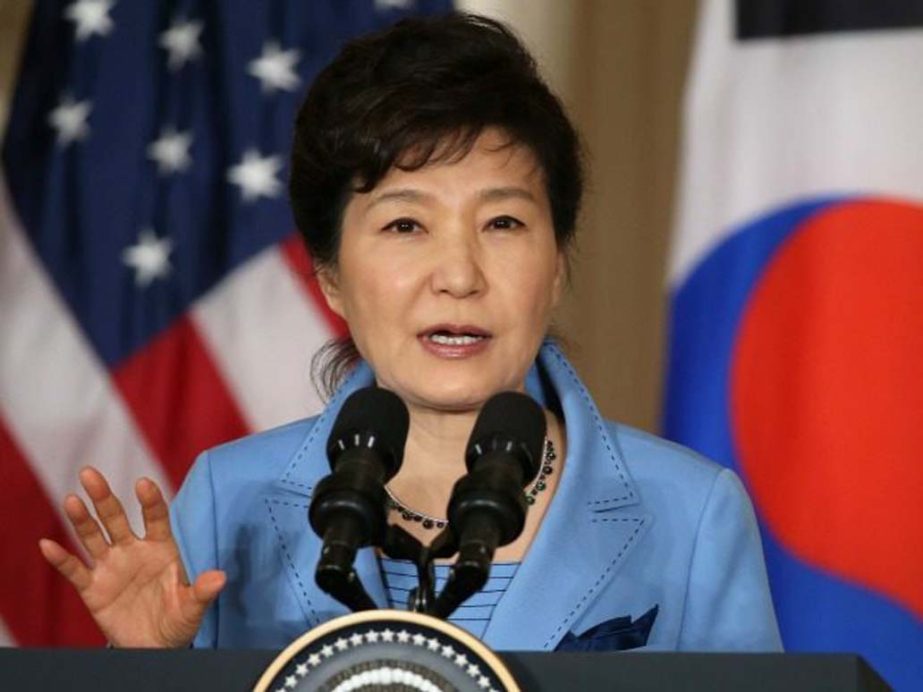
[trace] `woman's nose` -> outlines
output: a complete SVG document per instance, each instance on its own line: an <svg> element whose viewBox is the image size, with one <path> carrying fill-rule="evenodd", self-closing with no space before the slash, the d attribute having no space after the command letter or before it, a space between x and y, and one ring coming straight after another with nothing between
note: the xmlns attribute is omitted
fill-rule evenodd
<svg viewBox="0 0 923 692"><path fill-rule="evenodd" d="M481 252L476 240L469 238L455 238L442 242L436 250L435 264L432 279L433 292L450 294L454 297L465 297L482 292L486 287L486 278L483 270Z"/></svg>

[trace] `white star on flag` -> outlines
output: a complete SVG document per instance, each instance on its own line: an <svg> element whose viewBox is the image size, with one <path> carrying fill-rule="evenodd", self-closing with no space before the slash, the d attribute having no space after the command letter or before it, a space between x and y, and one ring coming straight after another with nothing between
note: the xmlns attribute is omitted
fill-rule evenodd
<svg viewBox="0 0 923 692"><path fill-rule="evenodd" d="M295 688L297 684L297 678L294 676L287 676L285 682L285 687L290 688Z"/></svg>
<svg viewBox="0 0 923 692"><path fill-rule="evenodd" d="M148 157L156 162L160 173L167 174L184 171L190 166L192 161L189 152L192 140L191 132L178 132L172 127L168 127L161 131L160 137L152 142L147 149Z"/></svg>
<svg viewBox="0 0 923 692"><path fill-rule="evenodd" d="M109 15L115 0L77 0L66 8L65 17L76 24L76 37L78 42L84 41L94 35L104 36L111 32L114 25Z"/></svg>
<svg viewBox="0 0 923 692"><path fill-rule="evenodd" d="M168 52L168 67L172 70L179 70L186 62L190 62L200 55L202 51L199 41L199 37L203 29L203 23L199 21L185 21L178 19L172 23L171 27L161 34L159 40L159 45Z"/></svg>
<svg viewBox="0 0 923 692"><path fill-rule="evenodd" d="M255 149L249 149L244 154L241 162L228 170L228 181L240 187L244 201L251 202L262 196L269 197L276 197L280 195L283 186L276 176L281 169L283 164L280 156L272 155L264 157Z"/></svg>
<svg viewBox="0 0 923 692"><path fill-rule="evenodd" d="M300 79L293 68L300 58L299 50L294 49L282 51L277 43L269 42L264 45L262 55L249 63L248 68L248 73L259 79L264 91L272 92L277 89L295 91L300 83Z"/></svg>
<svg viewBox="0 0 923 692"><path fill-rule="evenodd" d="M87 124L87 119L92 109L92 103L88 100L78 102L69 96L64 96L54 110L49 114L48 122L57 132L57 143L62 147L74 141L86 138L89 133L89 128Z"/></svg>
<svg viewBox="0 0 923 692"><path fill-rule="evenodd" d="M153 230L148 228L141 231L137 243L125 249L122 253L122 261L127 265L135 270L135 283L142 288L148 286L154 279L164 278L170 274L171 266L169 259L169 255L172 250L172 242L168 237L158 238Z"/></svg>

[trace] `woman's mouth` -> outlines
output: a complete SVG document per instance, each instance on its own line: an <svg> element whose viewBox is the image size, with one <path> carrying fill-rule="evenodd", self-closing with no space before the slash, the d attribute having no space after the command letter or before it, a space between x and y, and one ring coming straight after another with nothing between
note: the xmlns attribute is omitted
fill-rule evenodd
<svg viewBox="0 0 923 692"><path fill-rule="evenodd" d="M447 358L463 358L478 354L484 350L492 335L485 330L473 326L438 325L421 333L419 337L426 350L440 357Z"/></svg>
<svg viewBox="0 0 923 692"><path fill-rule="evenodd" d="M431 341L438 344L456 346L468 345L476 343L485 337L467 334L457 335L442 333L435 333L428 336Z"/></svg>

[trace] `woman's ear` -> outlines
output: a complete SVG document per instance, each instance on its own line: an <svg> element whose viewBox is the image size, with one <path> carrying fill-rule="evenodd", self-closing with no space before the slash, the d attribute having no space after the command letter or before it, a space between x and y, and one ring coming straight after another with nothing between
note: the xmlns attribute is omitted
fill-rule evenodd
<svg viewBox="0 0 923 692"><path fill-rule="evenodd" d="M338 278L335 268L325 267L317 269L316 274L317 280L329 308L338 316L345 319L343 311L343 307Z"/></svg>

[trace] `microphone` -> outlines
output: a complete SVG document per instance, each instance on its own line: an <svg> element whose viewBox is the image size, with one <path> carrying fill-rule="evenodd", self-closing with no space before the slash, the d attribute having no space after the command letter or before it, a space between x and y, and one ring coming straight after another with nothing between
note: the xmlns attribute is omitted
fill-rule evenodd
<svg viewBox="0 0 923 692"><path fill-rule="evenodd" d="M469 440L465 460L469 473L454 485L448 508L449 524L457 540L458 556L443 591L436 600L434 613L445 618L461 603L486 584L495 548L513 542L522 532L528 505L523 489L539 472L546 428L546 421L542 408L527 395L516 392L502 392L489 399L480 412Z"/></svg>
<svg viewBox="0 0 923 692"><path fill-rule="evenodd" d="M364 590L352 567L358 549L370 545L380 545L385 531L387 517L385 484L398 472L402 461L409 424L408 410L398 396L387 390L370 387L355 391L344 403L335 421L327 443L327 454L332 473L320 481L314 491L308 514L310 525L324 541L314 578L319 587L355 611L376 608L375 604Z"/></svg>

